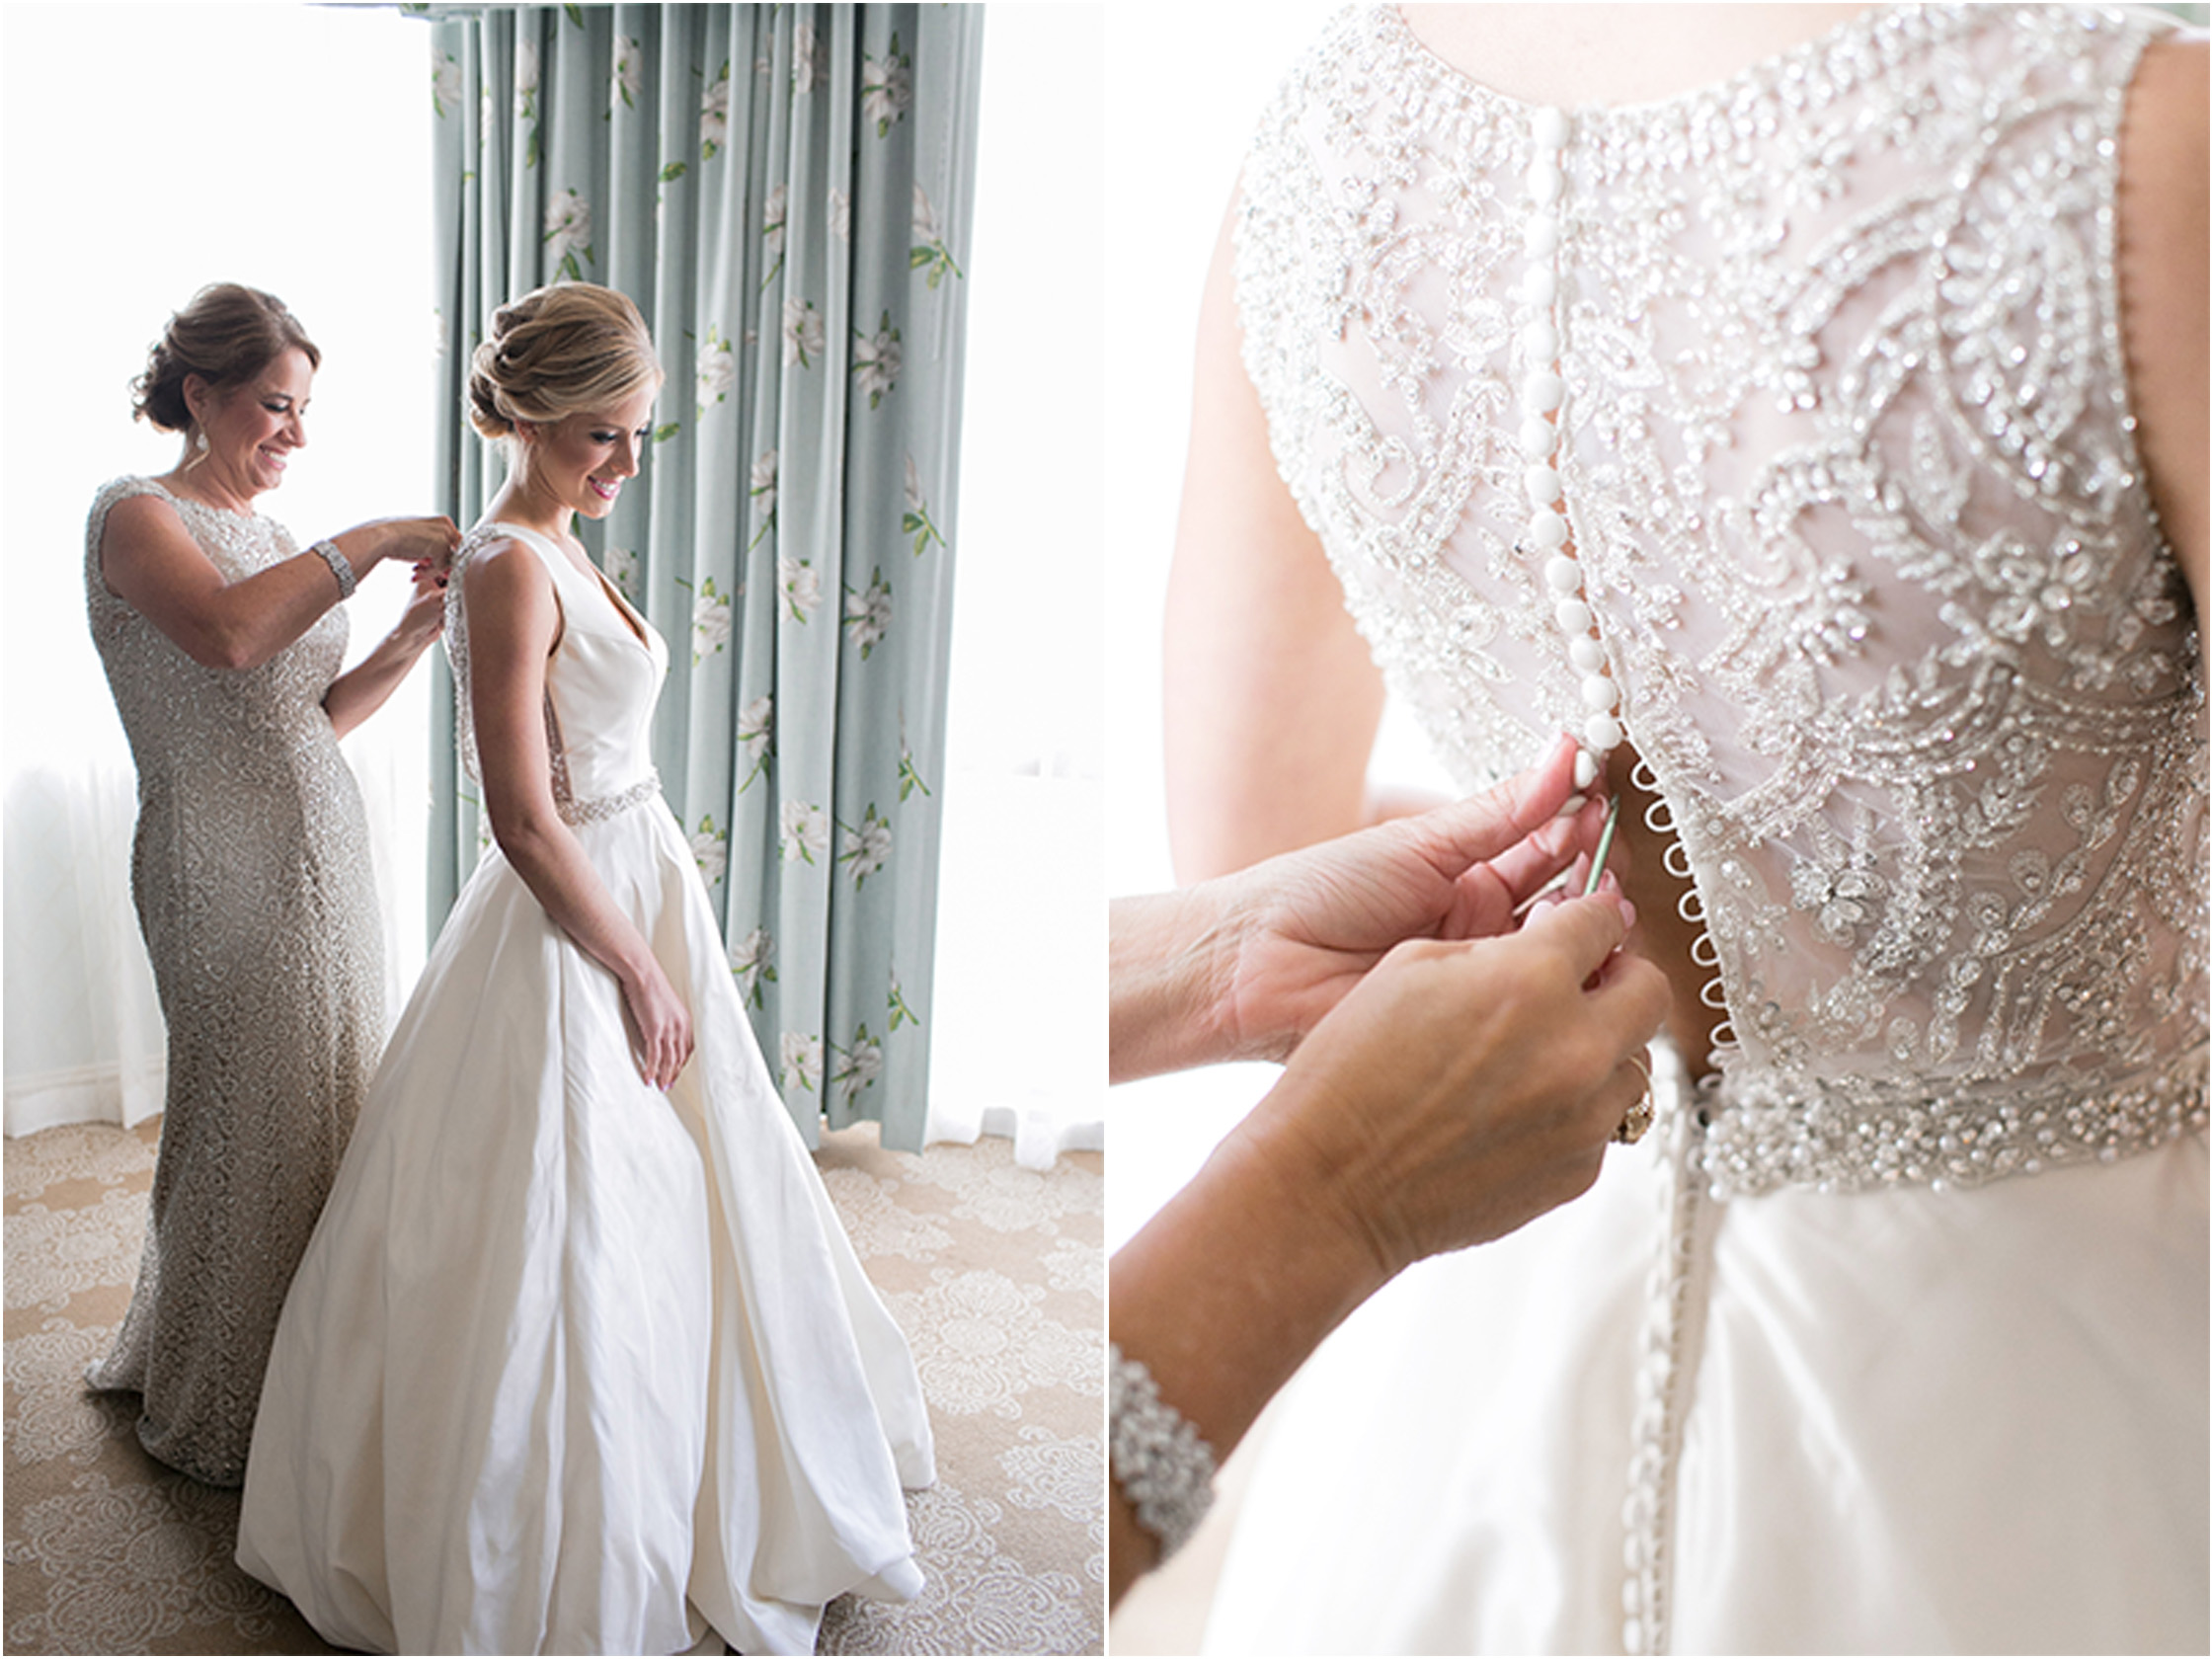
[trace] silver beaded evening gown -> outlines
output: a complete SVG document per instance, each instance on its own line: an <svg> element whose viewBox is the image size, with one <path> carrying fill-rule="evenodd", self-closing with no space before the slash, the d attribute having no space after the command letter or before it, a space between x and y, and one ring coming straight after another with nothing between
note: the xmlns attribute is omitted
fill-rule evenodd
<svg viewBox="0 0 2212 1659"><path fill-rule="evenodd" d="M267 517L219 511L173 495L152 479L123 478L99 491L87 521L86 583L90 623L136 763L140 807L132 858L133 893L168 1031L166 1103L147 1241L131 1304L115 1349L87 1375L94 1387L141 1393L140 1439L151 1456L212 1485L241 1483L268 1353L292 1274L312 1232L369 1083L383 1040L382 947L363 804L320 700L343 664L348 624L337 608L264 666L231 672L200 667L104 584L98 554L110 508L130 495L155 495L170 502L201 550L230 581L296 555L290 534Z"/></svg>

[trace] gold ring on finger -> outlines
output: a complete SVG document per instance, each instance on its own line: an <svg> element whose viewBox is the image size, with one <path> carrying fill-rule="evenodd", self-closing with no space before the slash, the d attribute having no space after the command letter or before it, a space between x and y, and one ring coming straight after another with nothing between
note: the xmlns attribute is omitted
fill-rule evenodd
<svg viewBox="0 0 2212 1659"><path fill-rule="evenodd" d="M1652 1076L1648 1066L1642 1058L1631 1055L1628 1059L1629 1064L1635 1066L1644 1081L1644 1091L1628 1109L1613 1136L1615 1143L1633 1146L1649 1131L1655 1119L1655 1110L1652 1098Z"/></svg>

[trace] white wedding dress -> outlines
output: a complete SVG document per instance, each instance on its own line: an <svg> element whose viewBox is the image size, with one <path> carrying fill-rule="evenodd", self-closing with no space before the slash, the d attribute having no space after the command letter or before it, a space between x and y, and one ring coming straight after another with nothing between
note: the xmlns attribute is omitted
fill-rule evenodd
<svg viewBox="0 0 2212 1659"><path fill-rule="evenodd" d="M901 1488L932 1481L931 1435L907 1343L867 1282L754 1045L689 845L660 796L647 739L667 655L661 639L605 585L527 530L495 524L463 544L461 562L490 535L510 536L538 552L555 585L563 625L546 676L556 800L608 893L640 927L692 1011L697 1050L666 1096L639 1077L615 979L552 922L497 848L488 850L453 908L392 1041L278 1326L247 1471L238 1560L293 1600L325 1638L347 1647L428 1653L675 1652L714 1629L740 1652L812 1653L824 1604L847 1590L907 1600L920 1590ZM467 629L454 580L446 643L465 692Z"/></svg>
<svg viewBox="0 0 2212 1659"><path fill-rule="evenodd" d="M1325 546L1377 660L1469 788L1519 768L1585 718L1527 521L1514 411L1526 376L1557 372L1565 510L1588 602L1711 964L1720 1074L1695 1090L1668 1054L1659 1133L1610 1160L1597 1190L1504 1241L1409 1272L1334 1337L1288 1391L1259 1454L1208 1627L1216 1651L2207 1651L2206 718L2192 611L2140 479L2116 305L2113 203L2126 87L2157 19L2057 7L1879 10L1707 89L1632 108L1571 111L1557 172L1557 329L1529 331L1522 277L1535 114L1432 56L1393 9L1348 14L1288 79L1247 160L1235 232L1245 356L1284 478Z"/></svg>

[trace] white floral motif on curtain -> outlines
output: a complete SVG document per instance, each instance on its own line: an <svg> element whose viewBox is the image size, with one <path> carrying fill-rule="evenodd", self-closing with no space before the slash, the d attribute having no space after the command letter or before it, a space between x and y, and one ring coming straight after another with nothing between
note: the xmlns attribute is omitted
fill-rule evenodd
<svg viewBox="0 0 2212 1659"><path fill-rule="evenodd" d="M604 281L644 308L669 377L641 477L603 526L582 527L612 581L678 648L656 724L656 763L733 942L729 960L803 1135L864 1115L886 1118L888 1144L919 1147L926 1103L931 951L957 450L980 15L963 7L434 8L433 103L445 222L439 312L459 321L443 363L455 412L461 366L494 304L550 278ZM440 444L456 516L471 518L497 480L455 415L441 410ZM459 825L433 882L449 896L472 849Z"/></svg>

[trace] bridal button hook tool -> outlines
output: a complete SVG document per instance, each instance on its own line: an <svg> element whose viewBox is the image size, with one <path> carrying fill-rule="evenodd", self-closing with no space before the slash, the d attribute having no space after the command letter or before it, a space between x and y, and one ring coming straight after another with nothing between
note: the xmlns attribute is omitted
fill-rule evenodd
<svg viewBox="0 0 2212 1659"><path fill-rule="evenodd" d="M1617 793L1611 801L1583 893L1585 897L1595 893L1603 876L1615 835L1620 805L1620 797Z"/></svg>

